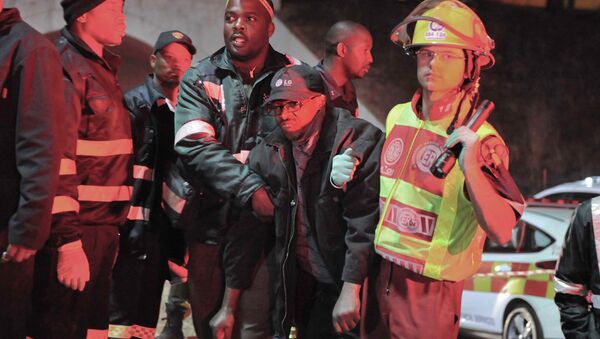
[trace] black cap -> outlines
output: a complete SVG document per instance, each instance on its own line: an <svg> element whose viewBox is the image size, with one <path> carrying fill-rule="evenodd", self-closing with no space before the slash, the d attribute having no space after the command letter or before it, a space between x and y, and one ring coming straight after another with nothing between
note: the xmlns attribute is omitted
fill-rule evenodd
<svg viewBox="0 0 600 339"><path fill-rule="evenodd" d="M265 104L277 100L300 101L314 96L318 94L325 94L324 84L320 73L310 66L302 64L289 67L285 67L281 69L275 74L270 83L271 91L269 98L265 102Z"/></svg>
<svg viewBox="0 0 600 339"><path fill-rule="evenodd" d="M63 7L64 18L67 24L70 24L74 21L80 16L88 12L105 1L106 0L62 0L61 3L62 9Z"/></svg>
<svg viewBox="0 0 600 339"><path fill-rule="evenodd" d="M191 40L187 35L180 31L176 30L161 32L154 46L154 53L160 50L169 44L174 42L179 43L185 46L192 55L196 54L196 49Z"/></svg>

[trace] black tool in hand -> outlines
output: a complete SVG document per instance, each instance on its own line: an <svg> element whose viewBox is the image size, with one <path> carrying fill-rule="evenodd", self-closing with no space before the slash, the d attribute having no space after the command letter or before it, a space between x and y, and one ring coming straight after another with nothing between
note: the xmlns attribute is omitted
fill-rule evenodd
<svg viewBox="0 0 600 339"><path fill-rule="evenodd" d="M455 165L456 160L459 156L463 147L461 143L457 143L457 144L441 153L430 169L431 173L436 177L441 179L445 178ZM489 100L483 100L471 118L467 122L465 126L473 131L477 131L481 125L485 122L495 107L494 103Z"/></svg>

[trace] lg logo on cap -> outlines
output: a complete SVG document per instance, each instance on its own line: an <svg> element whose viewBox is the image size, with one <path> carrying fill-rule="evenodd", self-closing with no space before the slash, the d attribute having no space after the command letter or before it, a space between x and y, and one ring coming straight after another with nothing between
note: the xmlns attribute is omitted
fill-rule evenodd
<svg viewBox="0 0 600 339"><path fill-rule="evenodd" d="M291 87L293 85L293 81L290 79L287 80L279 79L275 82L275 87L281 87L283 85L285 87Z"/></svg>

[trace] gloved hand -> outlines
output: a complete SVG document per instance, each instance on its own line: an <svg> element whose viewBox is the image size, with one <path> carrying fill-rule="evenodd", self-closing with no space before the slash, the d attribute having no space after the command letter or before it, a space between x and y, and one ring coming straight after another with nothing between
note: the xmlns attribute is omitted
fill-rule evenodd
<svg viewBox="0 0 600 339"><path fill-rule="evenodd" d="M74 290L84 291L83 290L90 278L89 265L87 258L83 250L81 240L79 240L65 244L58 248L58 257L57 270L58 280L65 286Z"/></svg>
<svg viewBox="0 0 600 339"><path fill-rule="evenodd" d="M332 163L332 168L330 176L330 181L333 186L337 188L341 188L350 181L352 180L354 173L356 168L359 163L358 159L352 155L352 149L348 148L341 154L334 156Z"/></svg>

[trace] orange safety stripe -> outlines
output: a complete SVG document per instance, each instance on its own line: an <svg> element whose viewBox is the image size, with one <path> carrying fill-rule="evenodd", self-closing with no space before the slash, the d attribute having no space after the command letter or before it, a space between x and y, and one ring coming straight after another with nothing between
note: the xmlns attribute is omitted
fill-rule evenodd
<svg viewBox="0 0 600 339"><path fill-rule="evenodd" d="M60 166L59 175L74 175L77 173L76 168L76 163L74 160L63 158L62 160L61 158Z"/></svg>
<svg viewBox="0 0 600 339"><path fill-rule="evenodd" d="M123 325L109 324L108 337L112 338L127 339L134 337L144 339L154 339L155 332L155 328L151 328L138 325Z"/></svg>
<svg viewBox="0 0 600 339"><path fill-rule="evenodd" d="M79 202L71 197L67 196L55 196L54 199L52 209L52 214L64 213L65 212L79 212L80 206Z"/></svg>
<svg viewBox="0 0 600 339"><path fill-rule="evenodd" d="M154 170L146 166L138 165L134 165L133 168L133 175L134 179L137 179L151 181L153 178L154 172L153 174Z"/></svg>
<svg viewBox="0 0 600 339"><path fill-rule="evenodd" d="M186 201L180 197L174 192L171 190L167 184L163 182L163 187L162 200L173 210L180 214L181 214L182 211L185 205Z"/></svg>
<svg viewBox="0 0 600 339"><path fill-rule="evenodd" d="M78 188L79 197L79 201L105 202L124 201L129 201L131 196L132 188L131 186L106 186L84 185L79 185Z"/></svg>
<svg viewBox="0 0 600 339"><path fill-rule="evenodd" d="M131 139L122 139L98 141L90 140L85 140L79 139L77 142L77 150L76 154L79 156L110 156L132 154L133 152L133 145Z"/></svg>
<svg viewBox="0 0 600 339"><path fill-rule="evenodd" d="M213 126L205 121L197 119L199 120L195 120L189 121L182 125L180 129L177 132L175 138L175 144L187 137L197 134L205 134L213 138L216 134Z"/></svg>
<svg viewBox="0 0 600 339"><path fill-rule="evenodd" d="M148 208L144 208L140 206L130 206L130 208L127 217L128 220L143 220L148 221L149 219L149 215L150 211Z"/></svg>

